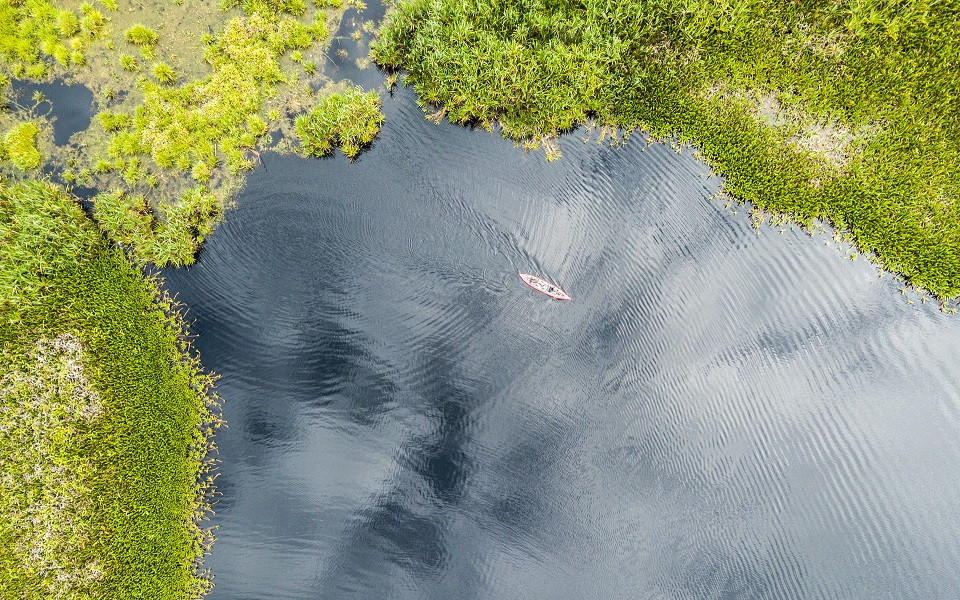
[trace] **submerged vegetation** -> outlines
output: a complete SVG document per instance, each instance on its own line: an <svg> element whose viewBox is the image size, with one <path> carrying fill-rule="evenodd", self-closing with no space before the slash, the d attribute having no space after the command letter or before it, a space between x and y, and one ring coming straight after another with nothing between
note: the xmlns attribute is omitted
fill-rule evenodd
<svg viewBox="0 0 960 600"><path fill-rule="evenodd" d="M184 345L184 328L169 298L128 262L122 251L108 242L83 212L77 200L50 184L37 182L0 188L0 399L0 588L8 598L119 598L194 599L211 586L198 564L211 537L199 525L210 509L206 500L211 478L204 458L208 448L208 433L215 424L210 376L203 373Z"/></svg>
<svg viewBox="0 0 960 600"><path fill-rule="evenodd" d="M504 135L532 146L547 144L564 130L593 119L614 132L640 129L658 136L692 142L724 178L727 192L761 210L787 214L805 225L821 218L844 230L881 264L943 298L960 296L960 120L960 78L960 7L954 2L863 0L782 3L769 0L688 3L677 0L556 1L528 0L400 0L390 11L372 51L375 60L388 69L403 69L425 103L441 105L444 115L456 123L500 124Z"/></svg>

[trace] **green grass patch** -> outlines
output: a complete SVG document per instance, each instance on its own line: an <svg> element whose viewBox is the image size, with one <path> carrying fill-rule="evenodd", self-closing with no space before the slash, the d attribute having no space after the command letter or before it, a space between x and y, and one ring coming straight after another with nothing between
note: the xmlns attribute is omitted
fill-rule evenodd
<svg viewBox="0 0 960 600"><path fill-rule="evenodd" d="M94 199L94 215L102 230L113 239L131 250L139 261L179 266L192 264L198 249L220 215L220 201L204 187L198 187L188 191L177 203L161 203L155 213L144 196L118 191L98 194Z"/></svg>
<svg viewBox="0 0 960 600"><path fill-rule="evenodd" d="M79 13L61 8L47 0L0 0L0 57L15 77L43 78L53 71L55 63L65 67L71 64L84 64L84 52L88 41L100 35L105 21L102 15L88 3L83 4Z"/></svg>
<svg viewBox="0 0 960 600"><path fill-rule="evenodd" d="M196 599L211 585L197 565L210 538L198 525L209 510L204 498L211 482L204 459L214 418L210 411L212 382L186 350L183 326L168 297L128 262L122 251L105 240L74 199L50 184L35 182L0 188L0 394L0 587L6 596L28 600L46 598Z"/></svg>
<svg viewBox="0 0 960 600"><path fill-rule="evenodd" d="M506 136L534 146L591 119L620 130L642 129L657 136L693 142L726 182L727 191L760 210L784 213L805 224L822 218L845 230L883 266L944 298L960 296L960 123L960 104L960 8L956 3L853 1L786 3L763 0L707 1L693 4L676 0L557 1L531 0L401 0L392 7L373 47L373 57L387 69L403 70L425 104L440 105L450 121L490 126L498 122Z"/></svg>
<svg viewBox="0 0 960 600"><path fill-rule="evenodd" d="M14 126L5 133L2 140L2 151L0 157L11 162L18 168L22 170L29 170L39 168L43 161L43 157L37 146L37 140L40 128L33 122L25 122Z"/></svg>
<svg viewBox="0 0 960 600"><path fill-rule="evenodd" d="M141 24L136 24L125 31L125 39L130 43L140 46L154 46L159 42L159 37L155 31Z"/></svg>
<svg viewBox="0 0 960 600"><path fill-rule="evenodd" d="M339 147L348 157L355 158L363 147L370 144L379 131L383 116L380 110L381 102L377 92L365 92L361 89L356 88L340 93L333 93L322 98L314 109L296 119L296 131L301 143L301 150L304 155L317 157L329 154L335 147Z"/></svg>
<svg viewBox="0 0 960 600"><path fill-rule="evenodd" d="M154 64L153 70L153 74L159 83L169 85L176 83L177 77L176 73L172 67L162 62Z"/></svg>

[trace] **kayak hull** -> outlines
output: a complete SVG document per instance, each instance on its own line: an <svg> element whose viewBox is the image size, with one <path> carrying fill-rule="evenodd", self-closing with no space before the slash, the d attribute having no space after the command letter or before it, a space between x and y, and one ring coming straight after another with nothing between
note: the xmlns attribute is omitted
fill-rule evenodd
<svg viewBox="0 0 960 600"><path fill-rule="evenodd" d="M526 273L521 272L518 274L522 281L535 290L554 299L568 301L572 299L566 292L557 286L539 277Z"/></svg>

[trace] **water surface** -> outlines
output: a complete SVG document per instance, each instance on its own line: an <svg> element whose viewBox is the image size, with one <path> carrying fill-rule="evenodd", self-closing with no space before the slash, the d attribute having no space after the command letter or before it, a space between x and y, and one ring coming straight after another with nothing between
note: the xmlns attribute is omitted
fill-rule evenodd
<svg viewBox="0 0 960 600"><path fill-rule="evenodd" d="M48 115L52 121L54 134L54 143L59 146L66 144L73 134L87 129L94 113L93 93L82 84L68 84L61 81L45 82L36 82L24 80L12 80L10 98L27 109L36 104L33 99L35 93L40 92L46 100L36 105L34 110L35 114Z"/></svg>
<svg viewBox="0 0 960 600"><path fill-rule="evenodd" d="M635 137L619 150L581 143L578 133L562 139L563 160L550 164L490 134L425 121L410 92L386 101L382 136L357 162L267 157L192 268L167 271L168 285L188 306L205 366L223 375L219 386L229 427L218 432L220 465L217 541L206 563L216 575L212 600L350 598L377 599L960 598L960 391L960 320L942 315L930 304L907 305L894 280L817 236L769 227L754 232L745 213L734 214L711 196L720 184L692 157ZM521 283L519 270L542 274L572 294L572 303L551 301Z"/></svg>

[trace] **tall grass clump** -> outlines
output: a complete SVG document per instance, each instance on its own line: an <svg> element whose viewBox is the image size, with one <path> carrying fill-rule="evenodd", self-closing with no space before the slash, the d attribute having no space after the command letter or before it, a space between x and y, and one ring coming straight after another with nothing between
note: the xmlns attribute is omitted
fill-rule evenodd
<svg viewBox="0 0 960 600"><path fill-rule="evenodd" d="M199 525L208 512L209 466L204 462L214 418L210 379L182 343L184 328L169 298L127 261L122 251L105 240L74 199L48 183L34 182L0 189L0 429L0 588L6 597L36 600L51 598L149 598L179 600L198 598L210 587L209 578L197 568L210 537Z"/></svg>
<svg viewBox="0 0 960 600"><path fill-rule="evenodd" d="M43 157L37 146L37 140L40 128L33 122L25 122L14 126L3 135L2 142L2 153L0 157L13 163L18 169L27 170L39 168L43 161Z"/></svg>
<svg viewBox="0 0 960 600"><path fill-rule="evenodd" d="M846 231L881 264L943 298L960 296L960 119L960 77L960 7L957 3L887 2L882 0L800 3L753 0L687 2L683 0L496 0L401 0L392 6L373 48L373 57L388 70L404 70L424 103L439 105L453 122L501 125L504 135L534 145L592 117L602 125L694 142L716 171L725 176L727 191L763 210L787 214L803 224L821 218Z"/></svg>
<svg viewBox="0 0 960 600"><path fill-rule="evenodd" d="M176 83L177 77L175 72L171 66L162 62L154 64L153 70L153 74L159 83L169 85Z"/></svg>
<svg viewBox="0 0 960 600"><path fill-rule="evenodd" d="M159 38L155 31L141 24L136 24L126 30L124 35L126 40L131 43L138 46L154 46L158 43Z"/></svg>
<svg viewBox="0 0 960 600"><path fill-rule="evenodd" d="M305 155L317 157L330 153L335 147L339 147L350 158L355 158L363 147L370 144L379 131L383 118L380 108L382 102L375 91L365 92L361 89L355 88L341 93L334 93L322 98L317 105L309 113L298 116L295 123L296 131L301 143L302 151Z"/></svg>

